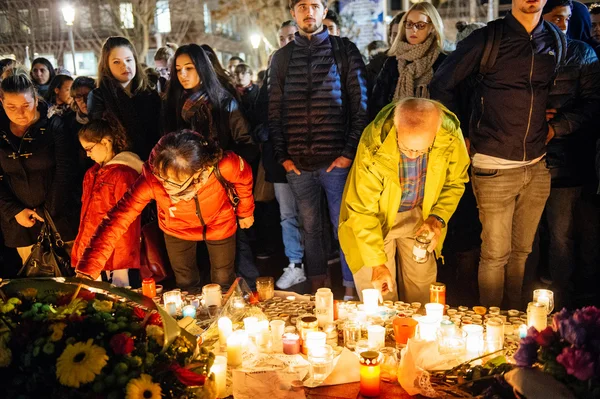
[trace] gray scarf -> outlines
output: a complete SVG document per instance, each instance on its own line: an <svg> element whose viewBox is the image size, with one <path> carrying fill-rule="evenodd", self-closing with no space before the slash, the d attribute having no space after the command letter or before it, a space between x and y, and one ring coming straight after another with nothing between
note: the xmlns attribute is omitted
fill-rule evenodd
<svg viewBox="0 0 600 399"><path fill-rule="evenodd" d="M432 67L440 54L440 50L435 35L431 34L424 43L413 45L406 42L401 42L399 49L394 55L398 61L398 66L399 76L394 95L394 101L409 97L429 98L428 86L433 76L433 71Z"/></svg>

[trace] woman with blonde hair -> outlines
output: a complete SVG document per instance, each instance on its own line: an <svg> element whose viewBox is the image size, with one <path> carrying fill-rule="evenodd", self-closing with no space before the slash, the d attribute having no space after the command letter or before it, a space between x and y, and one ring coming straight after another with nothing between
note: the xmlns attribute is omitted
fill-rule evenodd
<svg viewBox="0 0 600 399"><path fill-rule="evenodd" d="M408 97L414 97L429 98L429 84L436 69L446 57L443 51L444 37L442 20L437 10L431 3L423 2L414 4L402 18L400 22L399 32L388 52L388 58L377 78L369 106L369 112L372 120L386 104Z"/></svg>

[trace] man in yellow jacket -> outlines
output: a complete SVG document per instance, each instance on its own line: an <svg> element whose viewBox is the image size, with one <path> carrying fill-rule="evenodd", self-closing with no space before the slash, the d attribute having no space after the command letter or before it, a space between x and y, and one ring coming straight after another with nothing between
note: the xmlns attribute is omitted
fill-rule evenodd
<svg viewBox="0 0 600 399"><path fill-rule="evenodd" d="M429 285L436 281L437 267L435 256L429 256L425 263L417 263L412 256L415 237L426 231L431 242L426 250L440 256L448 222L454 212L464 191L464 185L468 180L469 157L457 117L439 103L428 99L407 98L385 107L363 132L354 162L345 186L340 213L339 240L353 275L359 296L365 288L378 288L386 299L395 300L399 297L395 287L397 263L401 282L401 298L406 301L429 302ZM396 253L401 258L396 262Z"/></svg>

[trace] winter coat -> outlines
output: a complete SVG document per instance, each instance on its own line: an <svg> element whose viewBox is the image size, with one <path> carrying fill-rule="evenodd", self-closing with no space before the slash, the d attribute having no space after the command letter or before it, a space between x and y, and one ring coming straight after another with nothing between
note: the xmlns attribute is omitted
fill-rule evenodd
<svg viewBox="0 0 600 399"><path fill-rule="evenodd" d="M238 102L231 95L226 95L222 100L219 109L212 109L213 129L215 129L220 146L225 151L229 150L233 151L245 159L247 162L252 163L256 160L259 154L258 147L254 142L250 133L250 126ZM197 112L190 122L185 122L178 114L177 121L177 129L190 129L204 135L208 135L208 122L201 112ZM176 111L181 114L181 108Z"/></svg>
<svg viewBox="0 0 600 399"><path fill-rule="evenodd" d="M140 92L132 96L121 96L126 103L121 104L117 104L118 112L114 112L115 116L123 126L129 138L132 152L136 153L142 160L147 160L152 149L158 141L160 137L160 124L161 102L160 97L155 90L148 89ZM89 94L87 103L88 115L90 120L102 119L105 111L110 111L111 108L107 106L102 89L97 87Z"/></svg>
<svg viewBox="0 0 600 399"><path fill-rule="evenodd" d="M595 142L599 136L593 122L600 111L600 65L593 49L587 44L578 40L568 40L565 66L560 69L554 84L550 89L548 108L560 111L552 121L552 125L555 130L555 138L548 143L546 161L551 173L553 187L572 187L581 185L595 180L594 166L595 150Z"/></svg>
<svg viewBox="0 0 600 399"><path fill-rule="evenodd" d="M399 77L398 64L398 60L393 56L387 58L381 70L377 76L369 102L369 112L370 120L373 120L382 109L388 104L392 103ZM446 58L446 54L440 53L437 59L432 66L434 73Z"/></svg>
<svg viewBox="0 0 600 399"><path fill-rule="evenodd" d="M370 101L373 90L377 77L382 70L385 63L388 57L386 50L375 55L365 67L366 71L367 81L367 92L369 100Z"/></svg>
<svg viewBox="0 0 600 399"><path fill-rule="evenodd" d="M312 35L311 39L296 33L294 41L285 46L293 46L287 69L284 86L281 66L286 62L281 58L288 53L282 48L273 55L269 70L268 86L269 98L269 133L274 145L277 161L281 163L291 159L299 169L314 170L329 166L339 155L353 160L362 131L367 124L366 101L366 73L362 57L355 44L348 41L345 47L348 62L347 81L342 83L341 74L338 70L327 28L320 32Z"/></svg>
<svg viewBox="0 0 600 399"><path fill-rule="evenodd" d="M546 117L549 89L554 79L558 51L555 36L541 19L530 35L523 26L510 13L501 20L504 25L499 51L495 64L477 87L469 128L469 135L472 152L514 161L529 161L542 156L546 150L545 142L548 132ZM440 101L452 111L457 113L459 99L455 92L459 85L477 74L485 45L488 27L474 32L458 44L456 51L449 55L436 72L430 86L431 98Z"/></svg>
<svg viewBox="0 0 600 399"><path fill-rule="evenodd" d="M40 118L28 130L21 139L13 135L10 129L10 121L4 113L0 114L0 186L0 222L6 245L13 248L33 245L37 240L42 224L37 222L32 228L26 228L17 223L15 216L26 208L34 210L42 217L44 207L49 211L63 240L70 241L75 238L79 216L78 207L73 205L72 193L74 148L65 133L61 119L57 117L47 119L47 105L40 100L38 107Z"/></svg>
<svg viewBox="0 0 600 399"><path fill-rule="evenodd" d="M82 209L78 234L71 253L72 264L76 266L97 228L109 212L117 203L135 182L141 172L143 163L136 154L126 151L118 154L103 166L96 164L86 172L83 184ZM135 268L140 268L140 247L141 221L139 216L129 227L120 240L116 243L114 251L105 265L104 270L113 270Z"/></svg>
<svg viewBox="0 0 600 399"><path fill-rule="evenodd" d="M108 214L102 222L79 260L77 270L93 278L97 277L104 268L116 245L132 223L137 219L144 208L152 199L156 200L159 227L166 234L187 241L220 240L230 237L237 231L237 218L244 218L252 216L254 211L254 201L252 193L252 173L246 161L229 150L219 162L219 168L223 178L234 185L240 200L237 210L233 208L225 190L213 172L192 200L173 203L161 183L154 175L151 168L152 158L143 166L142 173L131 188Z"/></svg>
<svg viewBox="0 0 600 399"><path fill-rule="evenodd" d="M394 116L395 104L388 104L365 130L361 139L354 162L347 179L342 200L338 234L341 247L352 272L355 273L364 266L372 267L387 263L387 257L384 248L384 239L391 230L400 206L402 191L399 178L399 164L400 154L393 120ZM431 213L441 217L447 224L455 210L464 191L468 176L469 157L457 118L444 107L438 104L443 115L442 124L437 134L428 160L422 212L425 220ZM440 257L447 227L444 227L436 248L436 255Z"/></svg>

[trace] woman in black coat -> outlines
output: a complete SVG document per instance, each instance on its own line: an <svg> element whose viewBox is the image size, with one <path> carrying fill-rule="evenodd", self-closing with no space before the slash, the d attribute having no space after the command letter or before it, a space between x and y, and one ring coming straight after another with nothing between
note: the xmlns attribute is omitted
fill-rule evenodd
<svg viewBox="0 0 600 399"><path fill-rule="evenodd" d="M443 26L441 17L433 5L426 2L414 4L402 18L399 25L399 32L388 53L388 58L378 76L369 101L369 115L371 120L388 104L406 97L414 97L429 98L429 92L428 87L435 71L445 58L442 47L444 42Z"/></svg>
<svg viewBox="0 0 600 399"><path fill-rule="evenodd" d="M148 87L146 76L138 61L135 49L127 39L122 37L109 37L104 43L98 68L98 86L89 96L87 105L88 115L91 120L102 119L108 111L125 129L131 144L131 151L135 153L143 160L147 160L151 150L158 141L160 136L160 121L161 101L158 93Z"/></svg>
<svg viewBox="0 0 600 399"><path fill-rule="evenodd" d="M79 217L71 202L71 178L73 150L63 130L62 121L56 117L49 119L47 115L47 105L39 100L33 83L24 71L15 70L13 74L4 79L0 85L0 96L4 112L0 116L0 173L2 177L0 184L0 223L6 246L17 249L23 261L28 258L32 245L36 243L43 219L43 207L50 213L64 241L72 241L76 235Z"/></svg>

